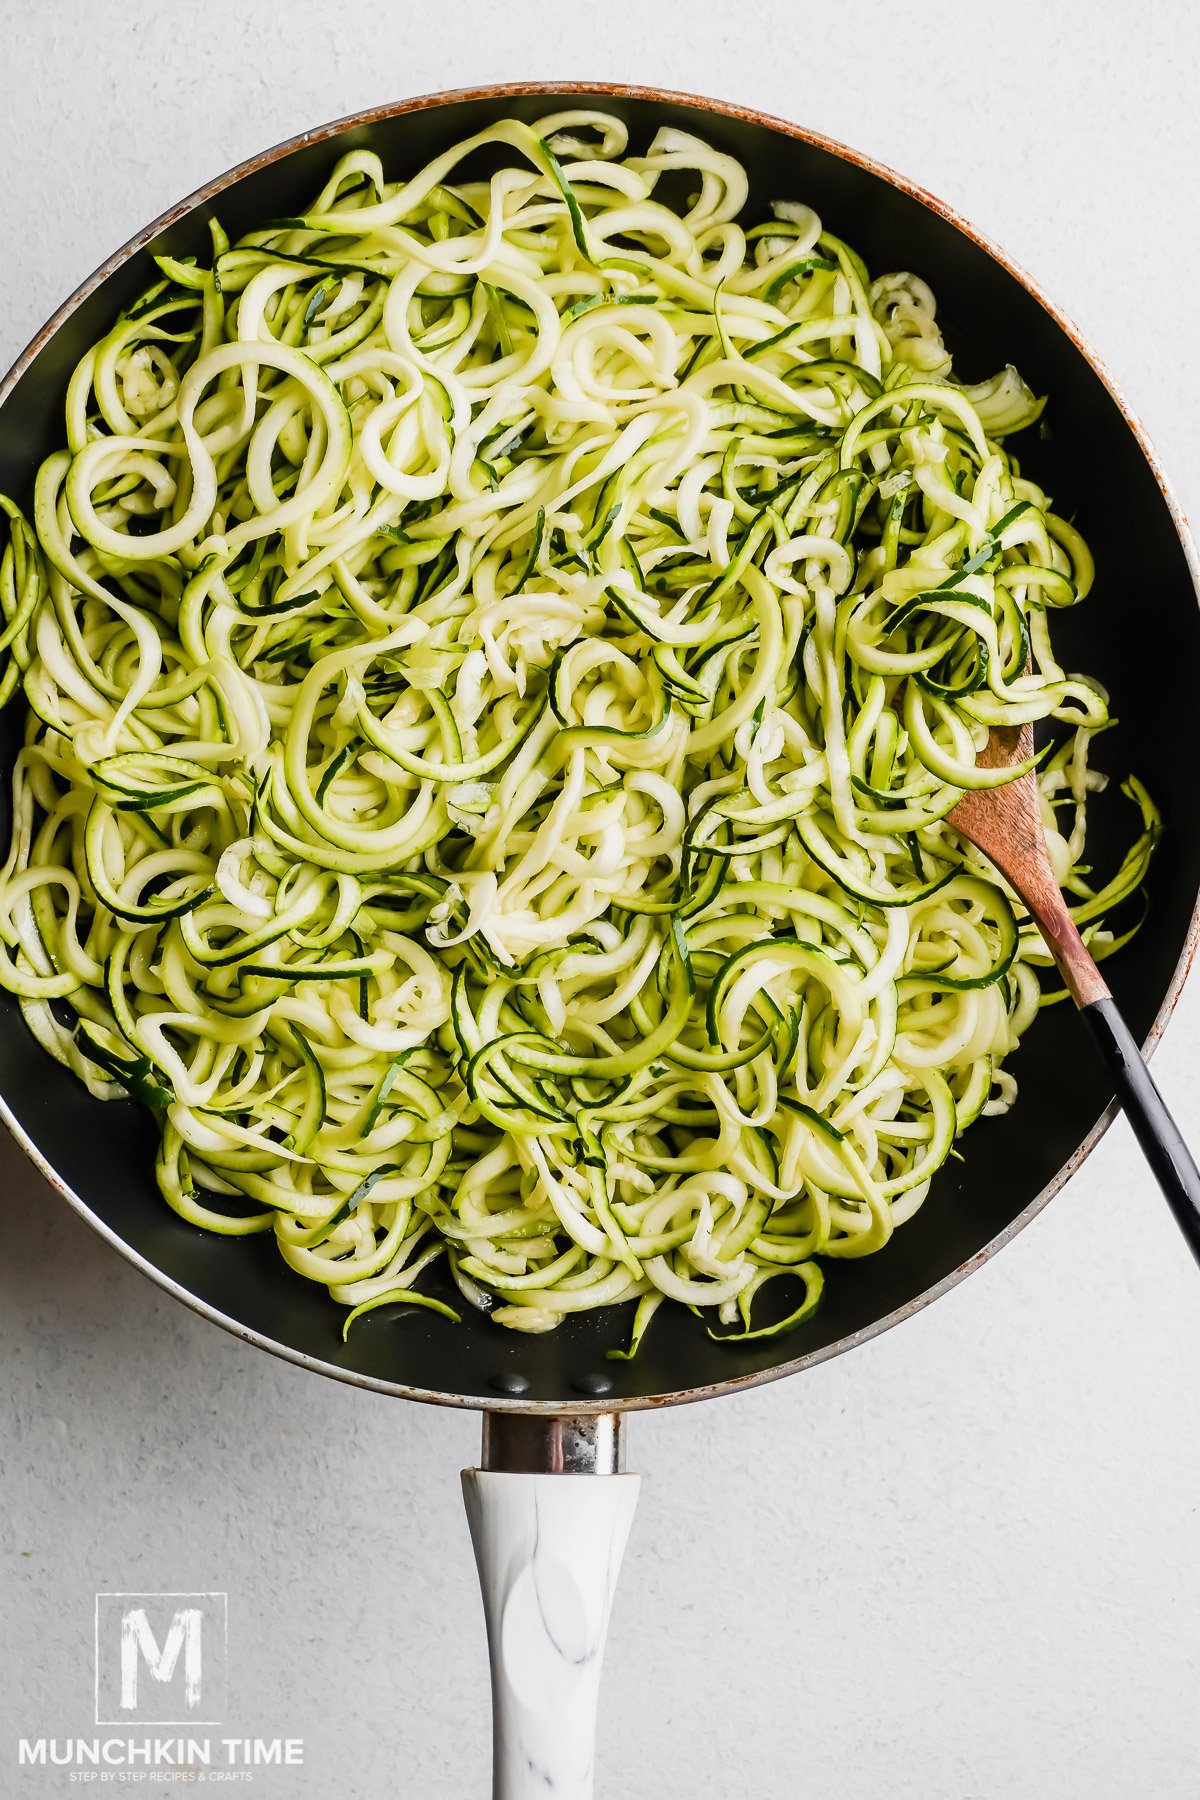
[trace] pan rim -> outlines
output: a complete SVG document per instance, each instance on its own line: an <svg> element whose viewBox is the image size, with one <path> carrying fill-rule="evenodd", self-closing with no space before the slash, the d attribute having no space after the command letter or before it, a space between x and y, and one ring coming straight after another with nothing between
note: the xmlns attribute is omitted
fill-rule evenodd
<svg viewBox="0 0 1200 1800"><path fill-rule="evenodd" d="M566 80L484 84L424 94L362 110L298 133L240 162L172 205L115 251L67 297L28 343L0 382L0 407L48 343L85 300L160 233L220 195L234 183L305 148L396 117L476 101L545 97L641 100L685 106L720 117L735 118L808 144L859 168L914 199L976 244L1028 292L1083 356L1120 411L1164 498L1200 604L1200 559L1183 510L1146 430L1113 376L1078 327L1018 262L956 209L878 159L830 137L758 109L679 90L639 84ZM130 1245L73 1190L34 1143L0 1093L0 1120L49 1185L121 1256L170 1295L237 1338L304 1369L388 1396L469 1410L576 1416L647 1410L731 1394L800 1373L877 1338L931 1305L988 1261L1031 1223L1084 1163L1118 1113L1112 1103L1068 1159L1007 1227L958 1267L900 1307L837 1341L757 1372L656 1395L535 1401L498 1394L486 1397L412 1386L331 1364L251 1328L190 1291ZM1200 942L1200 893L1196 894L1182 950L1145 1042L1147 1055L1155 1050L1173 1013Z"/></svg>

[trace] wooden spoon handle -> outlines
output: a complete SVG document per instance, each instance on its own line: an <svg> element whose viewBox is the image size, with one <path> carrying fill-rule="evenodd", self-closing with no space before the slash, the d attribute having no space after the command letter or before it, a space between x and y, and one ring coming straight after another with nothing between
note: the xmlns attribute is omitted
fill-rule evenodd
<svg viewBox="0 0 1200 1800"><path fill-rule="evenodd" d="M1136 1043L1110 995L1082 1005L1080 1010L1115 1084L1116 1093L1130 1121L1133 1131L1196 1260L1200 1263L1200 1173Z"/></svg>

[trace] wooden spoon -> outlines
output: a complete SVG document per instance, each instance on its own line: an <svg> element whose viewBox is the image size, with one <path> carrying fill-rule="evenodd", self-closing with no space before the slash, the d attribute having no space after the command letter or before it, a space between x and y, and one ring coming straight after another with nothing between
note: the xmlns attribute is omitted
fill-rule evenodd
<svg viewBox="0 0 1200 1800"><path fill-rule="evenodd" d="M1141 1148L1196 1259L1200 1262L1200 1173L1099 970L1076 928L1051 866L1040 809L1036 772L1030 769L1002 786L967 791L948 816L948 822L988 857L1023 902L1038 927L1106 1065ZM1033 757L1033 725L992 728L977 764L989 768L1013 767Z"/></svg>

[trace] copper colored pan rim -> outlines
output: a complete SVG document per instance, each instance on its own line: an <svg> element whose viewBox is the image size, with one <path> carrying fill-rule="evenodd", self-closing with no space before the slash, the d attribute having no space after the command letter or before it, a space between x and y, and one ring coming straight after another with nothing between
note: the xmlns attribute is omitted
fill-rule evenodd
<svg viewBox="0 0 1200 1800"><path fill-rule="evenodd" d="M583 100L629 99L680 105L739 120L803 141L862 169L916 200L969 238L1019 283L1071 340L1113 398L1164 496L1200 602L1200 560L1184 512L1144 427L1107 368L1078 327L1013 258L950 205L880 161L827 136L753 108L668 88L607 82L539 81L489 84L429 94L366 109L296 135L236 165L163 212L97 268L38 331L0 383L0 405L56 332L91 293L162 231L215 198L235 182L302 149L397 116L470 101L566 95ZM555 1402L469 1395L415 1387L340 1368L248 1328L183 1287L120 1238L57 1173L23 1129L0 1094L0 1118L45 1179L102 1238L167 1293L238 1338L304 1368L378 1393L440 1405L528 1414L601 1414L693 1402L757 1386L800 1372L868 1342L921 1311L985 1263L1024 1229L1079 1169L1117 1115L1112 1104L1057 1173L1005 1229L961 1265L914 1299L841 1340L762 1371L661 1395ZM1156 1048L1172 1014L1200 943L1200 894L1194 904L1183 949L1145 1043L1148 1055Z"/></svg>

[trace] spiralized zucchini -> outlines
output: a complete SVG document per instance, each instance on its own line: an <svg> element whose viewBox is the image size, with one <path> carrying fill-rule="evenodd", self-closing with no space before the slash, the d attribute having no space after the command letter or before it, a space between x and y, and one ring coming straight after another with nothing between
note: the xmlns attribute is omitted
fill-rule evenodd
<svg viewBox="0 0 1200 1800"><path fill-rule="evenodd" d="M4 698L21 688L29 709L0 898L0 974L41 1044L101 1097L134 1094L158 1121L161 1193L186 1221L228 1235L273 1231L285 1262L357 1314L397 1299L451 1311L415 1285L443 1252L465 1301L522 1331L637 1298L632 1349L664 1297L701 1310L715 1335L756 1336L797 1326L819 1301L822 1258L873 1254L918 1207L962 1130L1015 1097L1003 1064L1041 1004L1045 949L1013 897L945 821L960 792L1001 778L975 764L990 725L1057 721L1040 777L1053 862L1098 955L1115 943L1101 921L1142 881L1157 825L1151 801L1131 782L1143 829L1115 877L1093 888L1083 864L1092 738L1109 717L1101 689L1055 661L1049 619L1088 592L1087 546L1000 442L1042 408L1012 367L974 387L957 382L922 280L868 271L806 206L784 203L746 229L747 176L736 160L674 129L633 155L617 119L576 112L488 129L396 183L366 148L343 155L308 211L229 242L215 221L208 263L159 258L161 277L80 362L67 395L64 444L39 470L32 523L10 502L0 581ZM761 1309L755 1296L780 1276L794 1280Z"/></svg>

